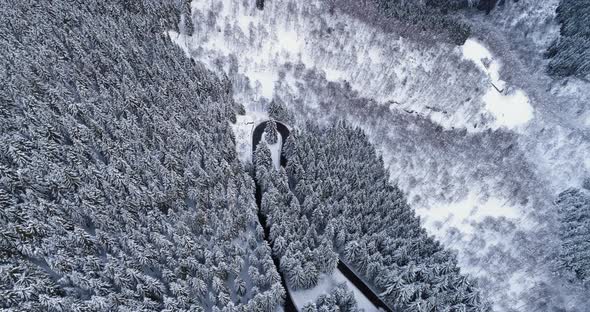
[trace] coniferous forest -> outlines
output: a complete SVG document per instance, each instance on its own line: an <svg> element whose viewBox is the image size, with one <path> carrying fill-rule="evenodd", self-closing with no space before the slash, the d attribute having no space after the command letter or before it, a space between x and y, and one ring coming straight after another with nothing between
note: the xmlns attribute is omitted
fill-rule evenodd
<svg viewBox="0 0 590 312"><path fill-rule="evenodd" d="M560 224L559 222L560 244L558 263L565 271L571 275L570 279L577 280L586 285L590 285L590 259L587 254L590 249L590 228L587 226L590 222L590 185L590 179L583 189L569 189L559 194L556 202L558 209Z"/></svg>
<svg viewBox="0 0 590 312"><path fill-rule="evenodd" d="M358 312L388 311L415 312L589 312L590 268L590 105L590 5L587 0L422 0L328 0L306 1L276 0L0 0L0 312L69 311Z"/></svg>
<svg viewBox="0 0 590 312"><path fill-rule="evenodd" d="M257 220L252 180L237 162L233 135L229 123L235 116L229 86L190 60L163 35L163 31L177 26L181 12L188 7L151 1L55 1L49 6L33 1L2 1L0 33L1 68L0 147L0 308L10 311L191 311L218 309L271 310L282 302L284 293Z"/></svg>
<svg viewBox="0 0 590 312"><path fill-rule="evenodd" d="M467 277L460 274L455 255L447 251L421 228L419 220L407 204L401 190L389 184L389 176L380 159L362 131L342 122L327 128L322 128L310 124L301 132L289 136L284 148L288 163L285 169L274 170L269 160L270 154L266 145L260 145L256 153L256 178L263 191L261 209L263 213L269 216L270 236L274 254L282 259L280 271L285 275L289 285L295 288L309 288L317 285L319 272L329 273L334 270L339 258L348 263L381 294L390 305L400 310L429 311L433 309L455 311L488 311L489 307L478 292L477 285Z"/></svg>

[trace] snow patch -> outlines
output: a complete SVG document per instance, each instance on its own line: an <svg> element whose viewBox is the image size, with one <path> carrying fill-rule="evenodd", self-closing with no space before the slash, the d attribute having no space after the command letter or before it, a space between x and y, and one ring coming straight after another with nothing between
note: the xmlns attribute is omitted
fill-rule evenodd
<svg viewBox="0 0 590 312"><path fill-rule="evenodd" d="M471 39L467 39L463 46L461 46L461 50L464 58L473 62L484 72L488 74L493 80L498 80L499 76L500 64L494 60L492 55L490 51L481 43L474 39L470 38Z"/></svg>
<svg viewBox="0 0 590 312"><path fill-rule="evenodd" d="M346 76L346 72L345 71L329 68L324 68L323 70L326 75L326 79L330 81L335 81L344 80Z"/></svg>
<svg viewBox="0 0 590 312"><path fill-rule="evenodd" d="M488 75L492 84L499 90L503 90L505 86L505 82L500 79L500 73L501 65L498 60L496 60L488 49L481 43L474 39L471 38L466 40L465 44L461 47L463 58L471 61L476 64L478 68Z"/></svg>
<svg viewBox="0 0 590 312"><path fill-rule="evenodd" d="M259 69L257 70L252 70L247 72L246 76L250 78L253 83L254 81L254 87L259 90L261 95L266 98L272 99L275 85L276 81L275 76L276 78L276 73L272 71L263 69Z"/></svg>
<svg viewBox="0 0 590 312"><path fill-rule="evenodd" d="M533 118L533 110L528 97L525 92L519 89L511 94L503 95L491 87L482 98L485 103L485 109L495 117L497 126L512 129L527 123Z"/></svg>
<svg viewBox="0 0 590 312"><path fill-rule="evenodd" d="M500 79L500 73L501 65L499 61L495 59L490 51L481 43L471 38L466 40L465 44L461 48L463 58L472 62L489 77L491 86L482 98L485 104L485 108L496 120L495 127L505 127L510 129L514 129L529 122L534 117L533 108L528 97L525 92L519 89L509 94L505 94L506 82Z"/></svg>
<svg viewBox="0 0 590 312"><path fill-rule="evenodd" d="M289 53L298 53L303 50L304 45L303 41L299 40L298 34L292 30L288 30L279 28L277 31L277 37L279 46L285 51Z"/></svg>
<svg viewBox="0 0 590 312"><path fill-rule="evenodd" d="M280 166L280 159L282 144L282 136L281 134L277 132L277 140L278 141L273 144L269 143L266 139L266 133L263 133L261 141L262 140L266 142L271 152L271 156L273 163L274 166L276 170L279 170Z"/></svg>
<svg viewBox="0 0 590 312"><path fill-rule="evenodd" d="M480 198L476 191L472 191L466 198L460 201L446 204L440 204L436 207L416 209L418 214L425 220L425 226L434 233L437 237L441 238L446 235L447 230L454 227L466 234L475 234L474 225L478 223L483 222L486 217L498 218L503 217L510 219L518 219L521 215L520 211L515 207L511 206L497 198L492 197L485 200Z"/></svg>
<svg viewBox="0 0 590 312"><path fill-rule="evenodd" d="M236 139L236 146L238 157L242 163L252 163L252 132L254 127L264 120L268 120L268 115L266 112L248 111L246 115L238 115L236 123L231 126Z"/></svg>

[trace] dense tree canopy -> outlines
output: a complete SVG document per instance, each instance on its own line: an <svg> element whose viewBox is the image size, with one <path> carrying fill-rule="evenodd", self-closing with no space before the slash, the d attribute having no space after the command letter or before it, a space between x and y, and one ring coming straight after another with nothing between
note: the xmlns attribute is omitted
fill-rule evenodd
<svg viewBox="0 0 590 312"><path fill-rule="evenodd" d="M273 99L269 105L268 110L269 117L275 120L280 121L286 124L294 124L294 117L292 113L288 110L285 104L279 97Z"/></svg>
<svg viewBox="0 0 590 312"><path fill-rule="evenodd" d="M425 1L383 0L354 1L346 0L331 0L333 6L347 13L358 17L388 32L395 32L405 36L412 36L417 37L427 33L429 37L437 37L444 41L459 45L463 44L472 31L469 25L449 13L468 6L468 2L463 0Z"/></svg>
<svg viewBox="0 0 590 312"><path fill-rule="evenodd" d="M559 261L562 268L573 273L581 282L590 285L590 196L587 189L570 189L560 194L556 202L558 208L560 219L560 225L559 230L561 241L560 257Z"/></svg>
<svg viewBox="0 0 590 312"><path fill-rule="evenodd" d="M233 134L228 122L234 118L234 105L227 82L216 78L185 57L163 32L177 27L188 33L192 27L179 17L189 9L189 1L10 1L2 0L0 6L0 86L0 248L0 308L15 311L191 311L239 308L244 311L273 310L281 303L284 292L270 256L270 249L256 232L259 227L253 195L253 183L237 161Z"/></svg>
<svg viewBox="0 0 590 312"><path fill-rule="evenodd" d="M489 305L480 298L479 291L470 279L460 274L455 256L426 234L400 190L391 185L382 161L362 131L341 122L329 128L320 128L311 124L299 133L295 133L287 139L285 150L287 165L285 170L276 171L258 166L256 170L271 172L262 180L258 177L258 182L264 184L261 211L268 216L271 228L270 235L275 255L281 257L281 270L286 277L290 286L296 288L308 288L316 286L319 272L332 273L339 258L357 270L368 283L381 292L381 296L389 305L403 310L420 311L454 309L472 311L488 311Z"/></svg>
<svg viewBox="0 0 590 312"><path fill-rule="evenodd" d="M353 292L347 288L346 284L342 283L333 288L329 293L318 297L315 302L311 302L307 304L302 308L302 312L336 311L349 312L358 312L359 310Z"/></svg>
<svg viewBox="0 0 590 312"><path fill-rule="evenodd" d="M590 76L590 6L588 1L580 0L561 0L557 10L557 18L561 26L560 31L561 37L549 47L547 54L551 59L547 69L550 74L558 77L575 76L588 79Z"/></svg>

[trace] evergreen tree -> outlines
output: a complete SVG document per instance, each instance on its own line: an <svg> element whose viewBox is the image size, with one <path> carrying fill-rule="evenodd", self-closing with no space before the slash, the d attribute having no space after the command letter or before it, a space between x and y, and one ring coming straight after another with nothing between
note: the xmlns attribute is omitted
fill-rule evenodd
<svg viewBox="0 0 590 312"><path fill-rule="evenodd" d="M278 141L278 134L276 122L272 119L268 121L267 120L266 126L264 132L266 141L270 144L276 144Z"/></svg>
<svg viewBox="0 0 590 312"><path fill-rule="evenodd" d="M255 164L256 168L262 168L271 169L272 167L272 159L270 149L266 143L267 142L261 141L256 148L255 155Z"/></svg>
<svg viewBox="0 0 590 312"><path fill-rule="evenodd" d="M315 304L316 303L310 302L306 304L305 304L302 309L301 311L304 312L317 312L318 310Z"/></svg>
<svg viewBox="0 0 590 312"><path fill-rule="evenodd" d="M218 311L232 305L240 310L252 311L251 298L276 298L284 294L273 267L261 267L271 259L270 248L256 248L264 242L256 236L257 222L252 183L236 157L234 138L229 124L235 117L230 85L196 64L172 43L166 32L175 29L187 34L192 33L189 1L156 2L152 1L55 1L44 3L24 0L3 5L0 14L1 85L0 106L0 278L0 311ZM250 287L259 281L245 276L251 267L264 272L264 288ZM280 304L275 300L265 300L264 310L274 310ZM233 290L231 281L242 278ZM233 244L243 239L247 244Z"/></svg>
<svg viewBox="0 0 590 312"><path fill-rule="evenodd" d="M460 306L470 311L488 311L489 307L468 278L459 274L455 257L441 249L440 244L429 237L420 226L420 222L406 202L400 190L390 184L388 175L383 163L362 131L341 122L331 127L323 128L310 124L291 141L286 172L289 176L289 184L301 205L300 212L290 208L287 212L296 212L300 217L296 229L306 228L285 236L289 249L307 251L302 253L286 252L284 258L296 257L299 264L290 268L305 268L314 265L317 270L328 272L336 266L338 256L359 272L361 277L379 291L383 300L391 306L409 310L419 310L425 308L453 309ZM332 294L315 303L319 311L336 305L337 295ZM305 280L313 282L312 276L301 278L295 273L293 282L302 287L307 287ZM297 164L301 169L294 170Z"/></svg>
<svg viewBox="0 0 590 312"><path fill-rule="evenodd" d="M297 131L292 131L286 140L282 151L283 155L288 159L294 159L296 156L296 151L297 145L296 143Z"/></svg>
<svg viewBox="0 0 590 312"><path fill-rule="evenodd" d="M287 124L293 124L294 120L292 113L288 110L283 101L279 98L275 97L269 105L268 110L269 117L275 120L277 120Z"/></svg>
<svg viewBox="0 0 590 312"><path fill-rule="evenodd" d="M359 311L354 295L352 291L348 289L345 283L341 283L332 288L328 294L324 294L319 296L316 301L308 304L303 309L309 309L305 311L334 311L351 312L355 312Z"/></svg>

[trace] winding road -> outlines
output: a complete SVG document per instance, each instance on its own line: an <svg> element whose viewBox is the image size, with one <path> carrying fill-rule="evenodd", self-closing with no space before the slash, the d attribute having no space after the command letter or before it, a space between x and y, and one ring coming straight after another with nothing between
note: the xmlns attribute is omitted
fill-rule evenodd
<svg viewBox="0 0 590 312"><path fill-rule="evenodd" d="M374 306L384 311L393 312L393 309L388 306L349 266L339 259L338 261L337 268ZM281 277L281 281L287 294L284 308L286 312L296 312L297 309L289 292L283 275L280 271L280 260L273 255L273 261ZM252 159L254 159L254 154L256 147L261 140L268 121L263 121L255 127L252 133ZM277 129L282 138L281 155L280 163L283 167L287 165L287 160L282 153L282 149L290 133L290 129L283 123L276 120ZM270 229L266 223L266 217L259 210L258 217L260 222L263 227L265 240L272 246L269 238ZM256 201L259 208L261 204L262 194L260 188L256 182Z"/></svg>
<svg viewBox="0 0 590 312"><path fill-rule="evenodd" d="M252 133L252 159L254 159L254 155L256 147L261 140L268 121L263 121L255 127ZM284 146L288 136L289 136L290 132L289 128L283 123L279 121L275 121L277 126L277 130L282 138L282 143L281 150ZM280 154L281 156L280 163L283 167L287 165L287 160L281 152Z"/></svg>
<svg viewBox="0 0 590 312"><path fill-rule="evenodd" d="M272 255L272 259L277 270L281 278L281 282L286 293L284 309L285 312L298 312L291 295L288 290L286 281L283 275L279 269L280 267L280 259L274 255ZM259 185L256 182L256 194L255 194L257 206L259 207L258 214L258 219L264 230L264 237L272 249L272 244L269 238L270 233L270 229L266 222L266 216L261 213L260 209L262 197L262 193ZM252 134L252 159L254 160L256 147L261 140L268 121L264 121L255 127ZM278 131L282 138L281 153L280 152L281 157L280 162L281 166L285 166L287 161L282 153L282 149L290 132L289 128L283 123L276 121Z"/></svg>

